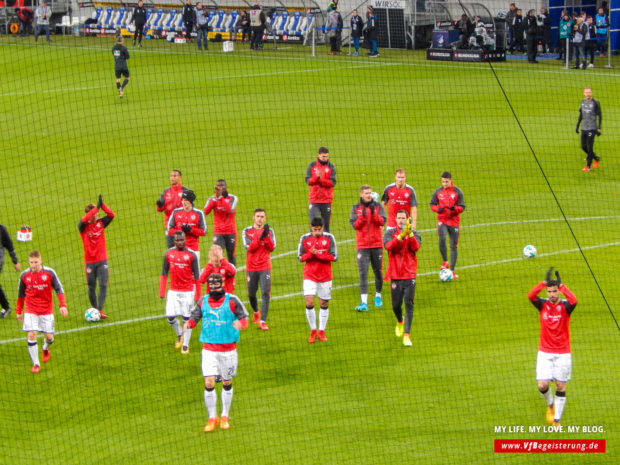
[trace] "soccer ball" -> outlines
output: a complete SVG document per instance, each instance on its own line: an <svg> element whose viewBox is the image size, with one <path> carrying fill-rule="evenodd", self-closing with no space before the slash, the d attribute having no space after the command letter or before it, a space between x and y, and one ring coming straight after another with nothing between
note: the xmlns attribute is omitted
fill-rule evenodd
<svg viewBox="0 0 620 465"><path fill-rule="evenodd" d="M453 278L453 272L449 269L442 269L439 273L439 279L443 282L448 282L452 280Z"/></svg>
<svg viewBox="0 0 620 465"><path fill-rule="evenodd" d="M526 258L532 258L536 257L537 253L537 249L532 245L526 245L523 249L523 256Z"/></svg>
<svg viewBox="0 0 620 465"><path fill-rule="evenodd" d="M371 197L374 202L378 204L380 202L380 198L378 193L373 191L372 193L371 191Z"/></svg>
<svg viewBox="0 0 620 465"><path fill-rule="evenodd" d="M100 313L98 309L94 308L90 308L86 310L85 315L85 320L88 322L98 322L100 319Z"/></svg>

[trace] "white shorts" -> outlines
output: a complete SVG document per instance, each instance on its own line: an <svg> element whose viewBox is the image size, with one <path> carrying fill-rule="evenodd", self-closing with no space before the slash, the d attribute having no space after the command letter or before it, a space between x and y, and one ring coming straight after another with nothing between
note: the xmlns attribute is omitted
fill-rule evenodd
<svg viewBox="0 0 620 465"><path fill-rule="evenodd" d="M303 296L313 296L317 295L321 299L327 301L331 300L332 281L323 282L319 283L309 280L303 279Z"/></svg>
<svg viewBox="0 0 620 465"><path fill-rule="evenodd" d="M194 291L178 291L168 290L167 294L166 309L166 317L173 317L180 316L184 318L189 318L194 305Z"/></svg>
<svg viewBox="0 0 620 465"><path fill-rule="evenodd" d="M538 350L536 369L536 380L554 380L562 382L566 382L571 379L572 363L572 353L563 353L559 354L555 353L546 353Z"/></svg>
<svg viewBox="0 0 620 465"><path fill-rule="evenodd" d="M238 358L236 349L230 351L220 352L203 349L202 352L202 371L203 377L210 377L219 375L222 379L227 381L236 375L238 362Z"/></svg>
<svg viewBox="0 0 620 465"><path fill-rule="evenodd" d="M54 314L43 315L39 315L30 313L24 313L23 324L23 331L27 332L34 331L53 334L55 326Z"/></svg>

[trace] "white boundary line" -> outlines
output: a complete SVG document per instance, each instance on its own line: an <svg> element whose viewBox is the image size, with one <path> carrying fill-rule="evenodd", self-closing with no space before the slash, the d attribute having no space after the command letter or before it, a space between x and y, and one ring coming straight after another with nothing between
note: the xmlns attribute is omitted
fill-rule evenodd
<svg viewBox="0 0 620 465"><path fill-rule="evenodd" d="M152 315L146 317L100 324L75 328L56 332L55 335L60 335L86 331L96 329L129 324L153 320L161 318L165 318L165 315ZM483 263L462 266L458 269L471 269L505 264L525 260L519 256L518 258L513 258ZM539 258L578 252L579 248L567 249L554 252L544 253L537 256ZM591 250L609 247L620 246L620 242L613 242L611 243L582 247L581 250ZM302 295L302 291L273 297L270 300L282 300L294 297L298 297ZM332 287L333 291L351 288L360 286L358 281L354 283ZM24 341L24 337L5 340L0 340L0 345ZM436 271L417 274L421 277L436 275Z"/></svg>

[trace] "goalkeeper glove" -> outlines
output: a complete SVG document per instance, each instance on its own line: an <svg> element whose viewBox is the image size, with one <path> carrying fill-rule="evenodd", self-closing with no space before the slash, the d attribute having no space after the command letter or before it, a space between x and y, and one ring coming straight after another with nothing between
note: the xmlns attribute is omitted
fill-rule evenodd
<svg viewBox="0 0 620 465"><path fill-rule="evenodd" d="M449 209L452 211L454 211L456 204L453 204Z"/></svg>
<svg viewBox="0 0 620 465"><path fill-rule="evenodd" d="M442 213L444 209L444 207L439 207L437 213Z"/></svg>
<svg viewBox="0 0 620 465"><path fill-rule="evenodd" d="M186 224L181 227L181 228L183 232L187 233L191 232L192 228L192 226L188 224Z"/></svg>
<svg viewBox="0 0 620 465"><path fill-rule="evenodd" d="M99 194L97 206L98 209L100 209L103 204L103 201L102 196L103 195Z"/></svg>
<svg viewBox="0 0 620 465"><path fill-rule="evenodd" d="M552 267L550 267L547 272L545 278L545 284L548 284L551 280L552 272L554 268Z"/></svg>
<svg viewBox="0 0 620 465"><path fill-rule="evenodd" d="M267 238L269 236L270 228L268 224L265 224L264 226L264 230L260 237L261 240L263 240Z"/></svg>
<svg viewBox="0 0 620 465"><path fill-rule="evenodd" d="M560 276L559 271L556 270L555 273L557 285L559 288L562 284L562 282Z"/></svg>
<svg viewBox="0 0 620 465"><path fill-rule="evenodd" d="M160 208L164 206L165 202L163 198L159 198L156 203L159 208L160 206Z"/></svg>
<svg viewBox="0 0 620 465"><path fill-rule="evenodd" d="M222 193L222 197L227 198L229 195L227 191L228 190L224 190Z"/></svg>

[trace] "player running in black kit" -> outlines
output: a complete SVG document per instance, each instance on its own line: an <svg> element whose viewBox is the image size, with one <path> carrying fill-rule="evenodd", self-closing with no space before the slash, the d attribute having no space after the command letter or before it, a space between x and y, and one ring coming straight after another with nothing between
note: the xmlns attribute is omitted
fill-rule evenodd
<svg viewBox="0 0 620 465"><path fill-rule="evenodd" d="M594 140L595 136L600 135L601 131L602 115L600 103L592 97L593 93L589 86L584 89L584 98L580 105L578 123L577 121L576 131L579 135L579 129L581 124L581 147L587 156L586 160L587 164L581 171L587 172L592 168L598 168L600 159L593 151Z"/></svg>
<svg viewBox="0 0 620 465"><path fill-rule="evenodd" d="M142 0L140 0L134 10L132 18L134 22L135 28L133 43L134 47L136 44L136 38L138 41L138 46L141 47L141 43L143 36L143 29L146 23L146 10Z"/></svg>
<svg viewBox="0 0 620 465"><path fill-rule="evenodd" d="M115 65L116 85L119 92L119 97L123 99L124 95L123 90L128 83L130 78L129 75L129 71L127 65L127 61L130 57L127 48L123 44L123 37L119 35L117 38L117 42L113 48L112 51L114 58ZM121 85L121 76L125 77L123 82Z"/></svg>

